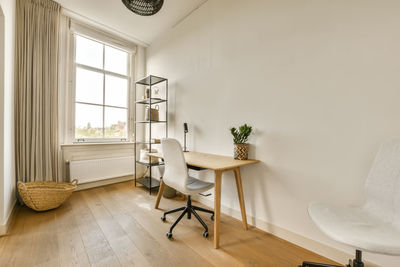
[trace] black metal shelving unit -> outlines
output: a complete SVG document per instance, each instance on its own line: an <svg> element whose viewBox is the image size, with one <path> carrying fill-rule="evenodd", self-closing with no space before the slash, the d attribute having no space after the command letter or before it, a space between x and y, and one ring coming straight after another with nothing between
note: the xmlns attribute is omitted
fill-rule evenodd
<svg viewBox="0 0 400 267"><path fill-rule="evenodd" d="M134 132L135 140L134 144L135 158L135 187L138 183L149 189L150 195L153 189L157 189L161 183L152 177L152 167L159 166L163 165L163 163L151 163L151 159L149 162L142 162L136 159L137 155L137 151L138 147L145 146L151 150L153 146L161 144L159 143L151 142L152 138L152 125L157 124L165 124L165 137L168 137L168 79L152 75L150 75L135 82L135 113ZM151 117L151 112L150 112L148 121L144 120L138 120L137 115L137 106L151 106L158 104L165 104L165 120L154 121ZM156 85L162 85L162 83L165 83L165 93L163 98L152 98L152 87ZM138 89L142 86L150 88L150 97L145 99L137 99ZM149 168L149 176L143 177L137 177L137 164L140 164ZM144 132L144 138L145 140L147 135L149 141L143 141L137 140L137 127L141 126L148 125Z"/></svg>

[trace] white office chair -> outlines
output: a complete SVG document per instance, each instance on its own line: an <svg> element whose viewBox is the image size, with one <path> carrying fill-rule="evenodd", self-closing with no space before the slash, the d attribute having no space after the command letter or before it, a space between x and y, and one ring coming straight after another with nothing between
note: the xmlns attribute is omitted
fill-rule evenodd
<svg viewBox="0 0 400 267"><path fill-rule="evenodd" d="M167 234L168 239L172 237L172 231L185 214L187 214L187 218L190 219L192 213L203 226L205 230L203 233L203 237L208 237L208 227L200 217L196 211L200 211L212 214L211 217L212 220L215 212L192 205L191 200L191 195L204 192L214 187L214 183L205 182L189 176L187 167L181 145L176 139L166 138L161 141L162 148L165 166L165 172L163 178L165 184L188 196L187 204L182 207L167 211L161 218L164 222L166 219L165 215L180 211L184 211L182 213L174 223Z"/></svg>
<svg viewBox="0 0 400 267"><path fill-rule="evenodd" d="M393 255L400 255L400 140L396 141L390 141L382 145L376 157L367 179L365 189L366 200L364 205L357 207L340 207L316 203L310 204L308 210L310 217L323 233L337 241L351 246L356 248L356 258L346 266L363 267L361 250L380 254ZM323 264L308 262L303 262L303 267L331 266Z"/></svg>

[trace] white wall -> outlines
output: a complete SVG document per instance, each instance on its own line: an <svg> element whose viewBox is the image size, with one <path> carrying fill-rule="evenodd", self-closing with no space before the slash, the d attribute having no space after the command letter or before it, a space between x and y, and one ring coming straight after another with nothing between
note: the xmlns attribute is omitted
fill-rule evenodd
<svg viewBox="0 0 400 267"><path fill-rule="evenodd" d="M15 174L14 151L14 55L15 33L15 0L0 0L0 6L4 15L4 40L0 37L4 46L0 45L2 51L0 54L0 65L4 66L3 70L0 66L1 75L0 98L0 121L1 125L0 142L0 157L1 161L0 166L0 188L1 194L0 213L0 231L8 219L15 203Z"/></svg>
<svg viewBox="0 0 400 267"><path fill-rule="evenodd" d="M191 127L189 135L189 150L232 155L232 140L228 127L247 123L255 127L255 133L251 140L251 157L259 159L263 163L243 169L243 183L248 215L260 220L353 254L353 250L328 239L313 225L306 212L309 201L321 201L339 204L357 204L363 202L363 185L379 144L386 139L400 135L399 113L400 83L400 1L355 0L351 1L302 0L270 1L209 0L205 5L153 43L147 51L147 73L169 78L170 86L171 135L182 140L182 124L186 121ZM230 173L223 178L223 205L239 210L233 177ZM400 266L400 258L366 254L366 258L387 267Z"/></svg>

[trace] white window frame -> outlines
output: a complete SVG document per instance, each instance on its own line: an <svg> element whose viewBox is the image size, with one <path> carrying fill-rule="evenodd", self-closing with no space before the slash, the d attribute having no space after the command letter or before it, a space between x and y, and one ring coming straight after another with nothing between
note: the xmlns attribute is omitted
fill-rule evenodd
<svg viewBox="0 0 400 267"><path fill-rule="evenodd" d="M135 66L135 58L136 46L126 42L126 43L117 38L116 39L112 36L76 23L74 29L70 31L69 74L69 126L69 139L74 143L124 143L130 141L133 131L133 115L134 110L133 105L134 88ZM103 107L103 135L104 133L104 119L105 107L115 107L110 105L106 105L104 100L105 96L105 75L103 82L103 104L95 104L91 103L77 102L75 97L76 95L75 88L76 90L76 71L77 67L96 72L106 75L107 74L128 79L127 118L127 138L75 138L75 107L76 103L88 104ZM123 51L128 53L128 58L127 75L123 75L102 69L80 64L75 62L76 40L75 35L78 35L100 43ZM105 48L103 46L103 68L105 59L104 54Z"/></svg>

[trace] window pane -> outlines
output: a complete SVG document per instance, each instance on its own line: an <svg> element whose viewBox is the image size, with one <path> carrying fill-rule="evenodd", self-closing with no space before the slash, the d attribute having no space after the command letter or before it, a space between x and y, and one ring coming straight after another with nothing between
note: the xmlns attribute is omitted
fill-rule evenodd
<svg viewBox="0 0 400 267"><path fill-rule="evenodd" d="M115 108L105 107L105 138L127 138L127 109Z"/></svg>
<svg viewBox="0 0 400 267"><path fill-rule="evenodd" d="M109 46L105 46L105 66L104 68L105 70L117 73L124 75L127 75L128 53L118 49L113 48Z"/></svg>
<svg viewBox="0 0 400 267"><path fill-rule="evenodd" d="M128 80L123 78L116 77L111 75L106 75L105 86L105 104L108 105L123 107L127 107L128 91Z"/></svg>
<svg viewBox="0 0 400 267"><path fill-rule="evenodd" d="M82 64L101 69L103 69L103 44L94 41L80 36L75 34L76 38L76 62Z"/></svg>
<svg viewBox="0 0 400 267"><path fill-rule="evenodd" d="M87 70L80 68L76 68L76 101L80 102L84 102L98 104L103 104L103 74L96 72Z"/></svg>
<svg viewBox="0 0 400 267"><path fill-rule="evenodd" d="M99 106L90 105L77 103L75 110L75 138L103 138L103 107Z"/></svg>

